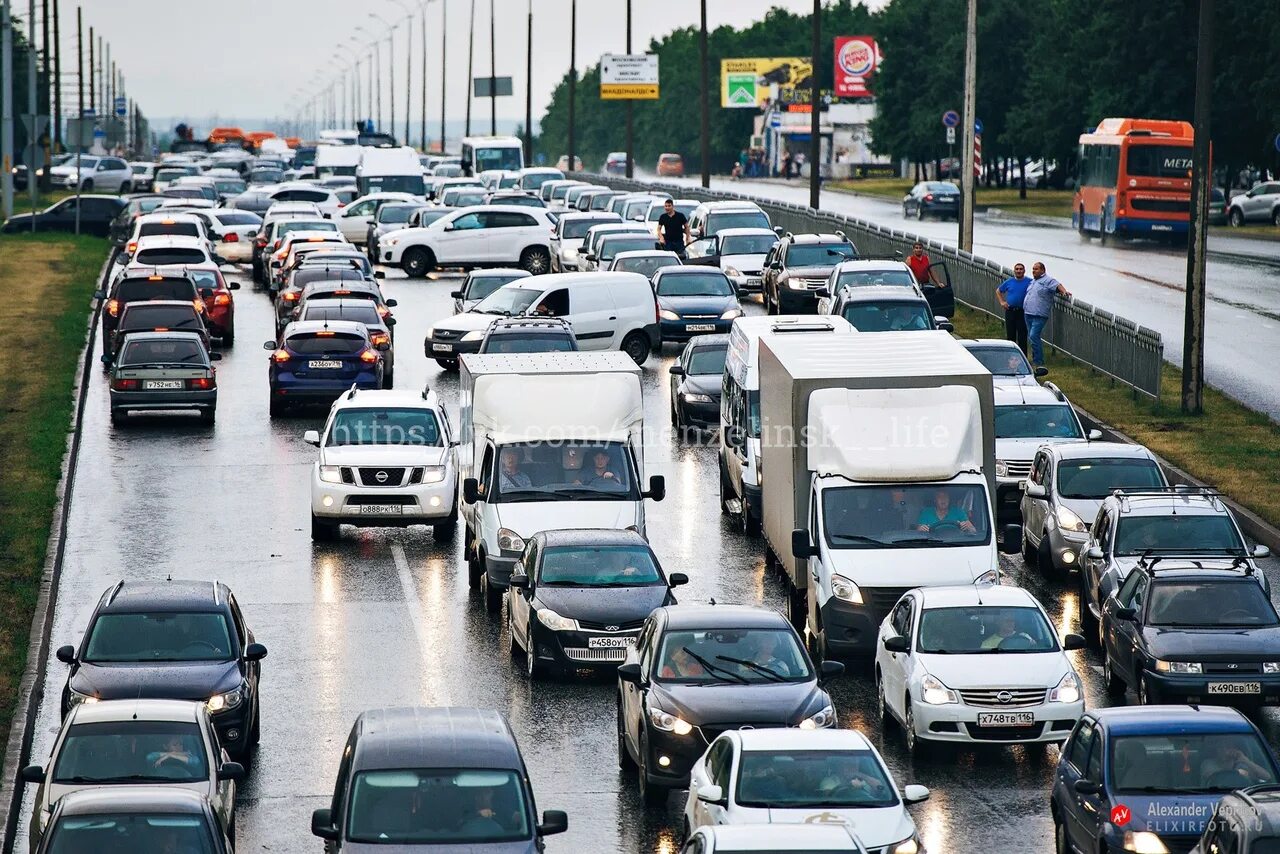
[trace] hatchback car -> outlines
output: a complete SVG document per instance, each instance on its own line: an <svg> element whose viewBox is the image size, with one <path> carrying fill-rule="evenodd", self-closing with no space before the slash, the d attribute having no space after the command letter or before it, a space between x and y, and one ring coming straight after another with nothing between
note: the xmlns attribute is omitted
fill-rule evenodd
<svg viewBox="0 0 1280 854"><path fill-rule="evenodd" d="M374 301L363 299L339 299L310 299L299 307L297 320L303 321L345 320L363 324L369 333L370 340L375 347L388 345L382 352L384 363L384 382L387 389L393 385L395 361L394 332L393 328L397 321L394 317L383 317Z"/></svg>
<svg viewBox="0 0 1280 854"><path fill-rule="evenodd" d="M191 302L202 314L205 307L194 282L189 276L162 275L152 269L145 272L141 269L126 268L125 274L112 283L109 289L99 289L93 296L102 303L100 323L103 352L110 352L113 348L113 337L124 307L133 302L160 300L175 300Z"/></svg>
<svg viewBox="0 0 1280 854"><path fill-rule="evenodd" d="M289 407L331 401L350 389L380 389L384 387L384 365L381 352L391 345L374 345L364 324L349 321L295 321L284 327L279 340L264 341L263 348L270 351L268 378L270 393L269 411L272 418L283 414Z"/></svg>
<svg viewBox="0 0 1280 854"><path fill-rule="evenodd" d="M454 303L454 313L458 314L469 311L482 300L504 285L519 278L525 278L531 275L528 271L516 268L492 268L471 271L466 276L460 289L451 293Z"/></svg>
<svg viewBox="0 0 1280 854"><path fill-rule="evenodd" d="M658 158L656 168L656 174L660 177L682 177L684 174L684 164L681 155L673 153L661 153Z"/></svg>
<svg viewBox="0 0 1280 854"><path fill-rule="evenodd" d="M1249 852L1253 854L1266 854L1280 849L1280 785L1260 785L1248 787L1225 795L1216 808L1199 841L1189 854L1226 854L1230 852Z"/></svg>
<svg viewBox="0 0 1280 854"><path fill-rule="evenodd" d="M970 339L959 342L992 374L993 385L1035 385L1039 384L1027 359L1025 352L1014 342L1001 339Z"/></svg>
<svg viewBox="0 0 1280 854"><path fill-rule="evenodd" d="M211 339L202 313L198 311L193 303L185 300L155 300L127 303L123 306L118 324L111 337L110 349L101 356L104 370L108 370L112 362L117 356L126 336L132 333L145 332L193 332L199 336L207 350L211 349Z"/></svg>
<svg viewBox="0 0 1280 854"><path fill-rule="evenodd" d="M678 430L690 427L714 431L719 425L722 379L729 343L729 335L713 334L696 336L690 340L670 369L671 425Z"/></svg>
<svg viewBox="0 0 1280 854"><path fill-rule="evenodd" d="M69 645L58 648L56 657L71 668L60 701L64 720L74 706L106 700L144 698L202 700L211 716L220 743L237 762L247 757L259 739L259 691L260 663L267 653L266 647L256 642L230 589L220 582L170 580L120 582L108 589L98 601L78 649Z"/></svg>
<svg viewBox="0 0 1280 854"><path fill-rule="evenodd" d="M572 352L580 349L577 338L570 323L562 318L540 317L513 317L494 320L489 326L481 340L477 354L495 354L561 352Z"/></svg>
<svg viewBox="0 0 1280 854"><path fill-rule="evenodd" d="M942 219L955 219L959 217L960 203L960 192L957 186L949 182L920 182L914 186L902 200L903 218L912 217L922 221L927 215Z"/></svg>
<svg viewBox="0 0 1280 854"><path fill-rule="evenodd" d="M68 794L57 802L40 846L31 854L62 854L66 852L161 852L172 851L184 854L230 854L235 849L228 829L221 826L208 799L199 793L174 788L139 785L138 786L93 788Z"/></svg>
<svg viewBox="0 0 1280 854"><path fill-rule="evenodd" d="M642 250L620 252L615 256L607 269L612 272L629 272L641 274L649 278L651 282L658 271L665 268L678 266L682 264L681 257L674 252L665 250L642 249Z"/></svg>
<svg viewBox="0 0 1280 854"><path fill-rule="evenodd" d="M130 333L124 337L110 366L109 379L111 423L122 425L131 411L196 411L204 423L212 423L216 417L217 395L216 373L212 363L221 359L221 353L208 353L201 333L181 331L148 331Z"/></svg>
<svg viewBox="0 0 1280 854"><path fill-rule="evenodd" d="M651 277L659 309L661 341L685 341L696 335L706 333L728 333L734 319L743 315L736 288L724 273L716 268L684 265L661 268Z"/></svg>
<svg viewBox="0 0 1280 854"><path fill-rule="evenodd" d="M507 611L510 649L513 655L523 654L526 674L531 680L547 670L568 671L597 667L615 667L624 660L644 621L656 607L676 604L671 589L689 581L683 572L667 576L646 540L635 531L603 529L549 530L530 536L511 577Z"/></svg>

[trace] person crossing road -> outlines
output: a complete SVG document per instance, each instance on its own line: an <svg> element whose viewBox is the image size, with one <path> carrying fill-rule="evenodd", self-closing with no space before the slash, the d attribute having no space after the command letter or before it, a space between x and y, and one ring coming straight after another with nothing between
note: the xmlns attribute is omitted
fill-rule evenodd
<svg viewBox="0 0 1280 854"><path fill-rule="evenodd" d="M656 232L657 239L663 244L663 248L683 256L686 244L691 240L691 233L687 217L682 213L676 210L672 199L667 199L664 204L664 213L659 217Z"/></svg>

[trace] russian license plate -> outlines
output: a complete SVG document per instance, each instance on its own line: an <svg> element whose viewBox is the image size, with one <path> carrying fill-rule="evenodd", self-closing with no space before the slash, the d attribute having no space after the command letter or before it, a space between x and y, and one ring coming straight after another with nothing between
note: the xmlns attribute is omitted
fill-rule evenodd
<svg viewBox="0 0 1280 854"><path fill-rule="evenodd" d="M1261 694L1261 686L1260 682L1209 682L1207 686L1207 693L1212 694Z"/></svg>
<svg viewBox="0 0 1280 854"><path fill-rule="evenodd" d="M433 351L438 352L453 352L453 344L448 344L434 343L432 346Z"/></svg>
<svg viewBox="0 0 1280 854"><path fill-rule="evenodd" d="M627 648L634 644L634 638L630 637L591 637L588 640L588 648Z"/></svg>
<svg viewBox="0 0 1280 854"><path fill-rule="evenodd" d="M184 386L183 380L145 380L142 387L147 390L181 390Z"/></svg>
<svg viewBox="0 0 1280 854"><path fill-rule="evenodd" d="M977 722L979 727L1029 727L1034 725L1034 714L1030 712L992 712L988 713L979 713Z"/></svg>
<svg viewBox="0 0 1280 854"><path fill-rule="evenodd" d="M686 324L686 331L693 332L712 332L716 329L715 324L711 323L701 323L697 324Z"/></svg>
<svg viewBox="0 0 1280 854"><path fill-rule="evenodd" d="M397 516L402 515L402 505L374 505L366 504L361 506L360 515Z"/></svg>
<svg viewBox="0 0 1280 854"><path fill-rule="evenodd" d="M342 365L341 361L331 360L312 360L308 362L308 367L312 369L340 369Z"/></svg>
<svg viewBox="0 0 1280 854"><path fill-rule="evenodd" d="M745 287L752 288L758 288L762 286L762 281L761 277L750 277L746 279Z"/></svg>

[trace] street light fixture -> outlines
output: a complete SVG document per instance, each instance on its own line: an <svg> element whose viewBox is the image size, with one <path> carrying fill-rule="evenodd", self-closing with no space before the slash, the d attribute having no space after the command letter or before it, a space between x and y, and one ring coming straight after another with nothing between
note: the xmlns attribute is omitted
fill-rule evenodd
<svg viewBox="0 0 1280 854"><path fill-rule="evenodd" d="M376 123L381 126L381 108L380 53L378 36L361 25L357 25L353 30L364 33L368 37L373 39L371 46L373 50L372 60L374 72L370 75L369 101L370 113L376 113ZM376 108L374 95L376 89ZM359 39L353 36L354 41Z"/></svg>

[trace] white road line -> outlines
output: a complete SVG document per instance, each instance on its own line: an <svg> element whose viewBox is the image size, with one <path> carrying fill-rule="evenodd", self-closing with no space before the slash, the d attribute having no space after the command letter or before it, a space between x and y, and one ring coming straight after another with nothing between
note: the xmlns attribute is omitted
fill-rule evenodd
<svg viewBox="0 0 1280 854"><path fill-rule="evenodd" d="M418 641L424 663L430 663L428 630L417 589L403 546L397 542L391 545L391 552L398 571L398 576L413 629ZM437 705L450 705L449 691L445 680L431 679L428 682Z"/></svg>

